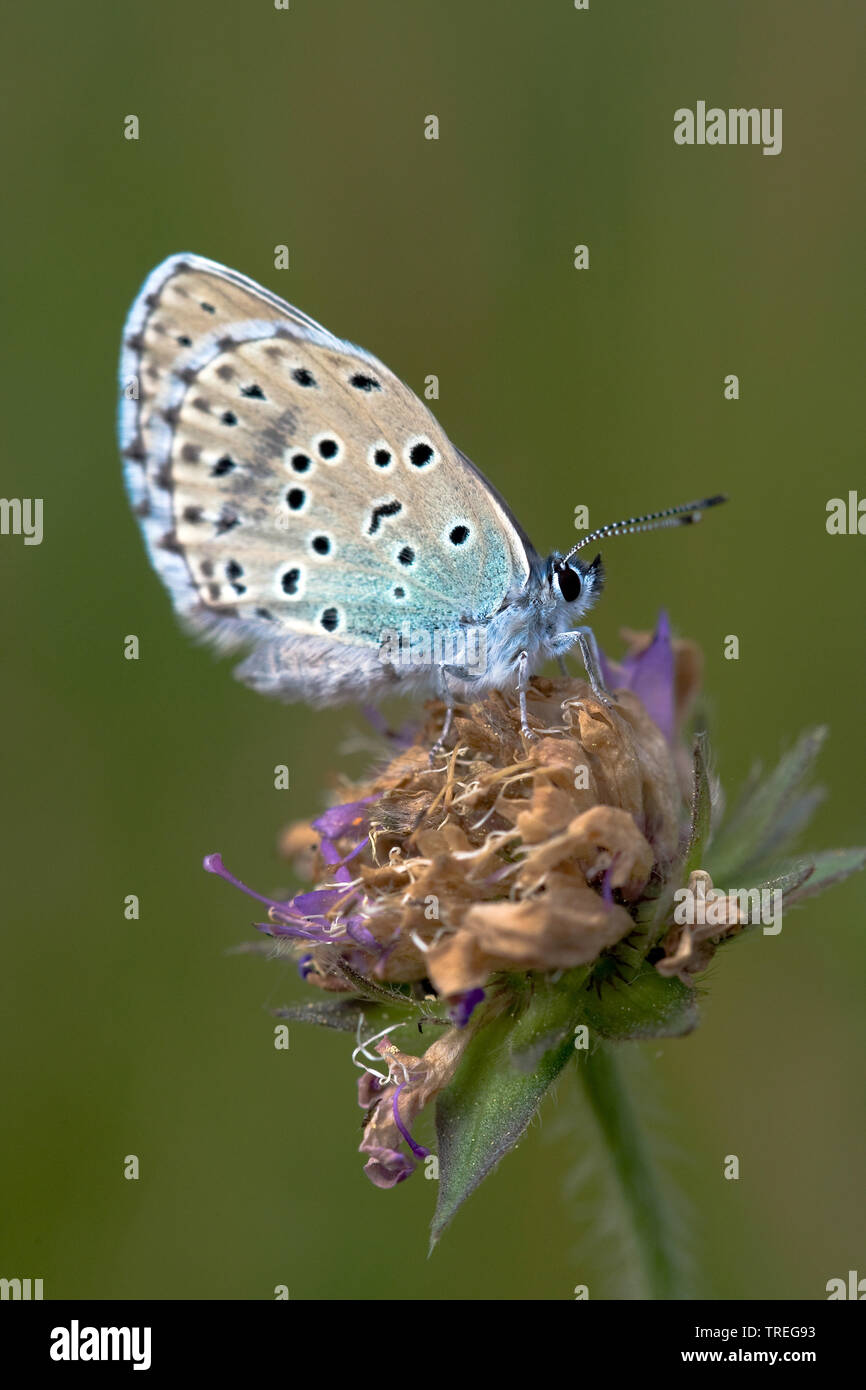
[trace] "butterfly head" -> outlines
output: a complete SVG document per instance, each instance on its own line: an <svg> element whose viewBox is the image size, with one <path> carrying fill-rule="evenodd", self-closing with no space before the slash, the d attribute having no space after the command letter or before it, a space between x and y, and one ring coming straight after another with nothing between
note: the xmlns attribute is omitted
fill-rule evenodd
<svg viewBox="0 0 866 1390"><path fill-rule="evenodd" d="M545 575L551 598L570 621L587 611L600 595L604 582L604 571L600 553L589 564L573 556L569 558L554 552L546 562Z"/></svg>

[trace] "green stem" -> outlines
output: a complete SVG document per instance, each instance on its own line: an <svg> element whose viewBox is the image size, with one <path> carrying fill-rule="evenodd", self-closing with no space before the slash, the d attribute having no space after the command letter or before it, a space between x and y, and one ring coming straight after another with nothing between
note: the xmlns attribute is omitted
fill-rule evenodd
<svg viewBox="0 0 866 1390"><path fill-rule="evenodd" d="M679 1287L680 1275L671 1220L658 1185L640 1124L627 1092L613 1048L600 1042L593 1052L581 1055L579 1069L584 1087L608 1149L633 1231L649 1296L653 1299L671 1300L682 1296Z"/></svg>

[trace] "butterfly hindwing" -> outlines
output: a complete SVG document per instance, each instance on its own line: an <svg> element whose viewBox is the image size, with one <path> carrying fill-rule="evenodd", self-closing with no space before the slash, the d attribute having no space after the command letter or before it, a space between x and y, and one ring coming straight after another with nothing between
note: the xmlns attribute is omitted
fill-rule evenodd
<svg viewBox="0 0 866 1390"><path fill-rule="evenodd" d="M278 689L283 669L286 688L303 695L304 671L347 661L346 645L375 658L384 631L408 623L429 629L452 626L464 618L482 621L528 578L531 548L498 495L452 445L424 404L375 357L336 338L304 315L239 274L192 255L163 262L144 285L127 323L122 364L121 438L129 490L156 566L184 620L209 637L263 649L244 671L249 682Z"/></svg>

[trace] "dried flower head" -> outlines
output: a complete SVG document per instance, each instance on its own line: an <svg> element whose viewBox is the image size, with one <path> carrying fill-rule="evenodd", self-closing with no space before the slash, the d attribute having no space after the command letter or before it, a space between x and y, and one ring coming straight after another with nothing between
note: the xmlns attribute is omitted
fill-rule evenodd
<svg viewBox="0 0 866 1390"><path fill-rule="evenodd" d="M863 863L859 851L777 863L782 836L799 828L815 797L799 790L821 738L809 735L765 783L753 785L731 827L713 841L716 810L704 739L687 746L684 733L700 681L701 653L689 642L673 642L663 614L654 636L633 634L623 662L603 664L617 702L606 706L581 679L534 679L528 701L534 740L522 737L517 697L495 692L457 709L448 747L430 763L442 711L435 705L409 744L400 741L380 771L317 819L286 832L284 849L317 885L283 903L254 894L269 910L259 930L296 947L304 979L333 996L328 1005L288 1008L281 1013L356 1029L366 1173L380 1187L403 1181L429 1152L412 1137L411 1126L424 1107L440 1096L439 1160L445 1152L458 1178L440 1184L439 1230L468 1191L517 1137L569 1054L575 1027L583 1021L599 1039L686 1033L697 1021L693 985L721 943L755 924L751 892L772 891L785 906ZM454 1111L462 1077L481 1074L495 1053L495 1066L511 1071L488 1080L474 1116ZM401 1051L390 1036L409 1020L437 1035L420 1057ZM483 1153L467 1160L490 1108L510 1095L510 1113ZM243 888L214 855L205 866Z"/></svg>

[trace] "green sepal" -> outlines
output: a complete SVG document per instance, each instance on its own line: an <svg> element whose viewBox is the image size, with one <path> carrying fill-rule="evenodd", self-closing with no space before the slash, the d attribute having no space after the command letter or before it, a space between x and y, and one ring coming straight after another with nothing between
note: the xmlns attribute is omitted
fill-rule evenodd
<svg viewBox="0 0 866 1390"><path fill-rule="evenodd" d="M826 736L827 730L819 727L805 732L790 751L784 755L774 770L762 777L753 773L739 801L710 845L703 868L709 872L716 887L724 888L740 886L751 879L768 876L770 859L797 835L811 815L821 794L817 789L805 789L804 785Z"/></svg>
<svg viewBox="0 0 866 1390"><path fill-rule="evenodd" d="M483 1015L473 1022L475 1032L453 1080L440 1096L436 1108L439 1170L438 1199L431 1230L431 1251L461 1205L500 1160L518 1141L541 1104L542 1099L574 1051L574 1028L578 1022L586 968L579 968L561 977L555 984L539 976L525 978L503 1012L501 1001L494 998L485 1008L494 1015L488 1023Z"/></svg>
<svg viewBox="0 0 866 1390"><path fill-rule="evenodd" d="M696 992L675 977L664 977L646 960L638 972L622 983L615 974L608 974L603 959L593 973L591 984L585 992L581 1021L586 1023L596 1035L610 1041L620 1041L682 1036L694 1030L699 1020Z"/></svg>

